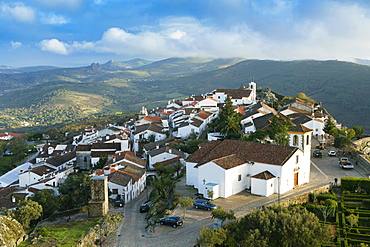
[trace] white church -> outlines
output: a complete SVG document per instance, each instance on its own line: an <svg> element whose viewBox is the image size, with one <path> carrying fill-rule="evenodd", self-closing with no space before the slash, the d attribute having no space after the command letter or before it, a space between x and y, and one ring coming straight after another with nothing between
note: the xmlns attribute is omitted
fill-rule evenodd
<svg viewBox="0 0 370 247"><path fill-rule="evenodd" d="M193 186L208 199L215 199L220 197L225 198L238 193L244 190L250 190L252 194L263 196L269 196L275 193L284 193L296 187L309 182L311 153L311 140L312 130L307 128L302 125L298 125L288 131L289 137L289 146L282 146L270 144L265 144L233 140L213 141L205 143L193 154L186 160L186 184Z"/></svg>

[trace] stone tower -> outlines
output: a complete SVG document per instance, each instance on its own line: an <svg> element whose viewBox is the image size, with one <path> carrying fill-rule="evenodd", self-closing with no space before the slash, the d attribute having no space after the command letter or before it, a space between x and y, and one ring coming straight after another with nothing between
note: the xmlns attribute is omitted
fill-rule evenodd
<svg viewBox="0 0 370 247"><path fill-rule="evenodd" d="M91 199L89 202L89 207L88 216L91 217L100 217L106 215L108 211L108 186L107 177L103 176L95 176L91 178Z"/></svg>

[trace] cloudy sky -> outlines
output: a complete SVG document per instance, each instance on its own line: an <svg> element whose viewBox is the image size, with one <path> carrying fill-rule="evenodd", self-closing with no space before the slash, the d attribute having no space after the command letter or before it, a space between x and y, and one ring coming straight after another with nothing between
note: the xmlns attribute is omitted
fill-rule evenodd
<svg viewBox="0 0 370 247"><path fill-rule="evenodd" d="M370 1L366 0L203 0L0 0L0 65L17 66L51 65L60 66L84 66L94 62L104 63L111 59L122 61L138 58L158 60L170 57L204 56L209 57L242 57L250 59L272 59L277 60L310 59L325 60L329 59L348 60L355 58L370 59Z"/></svg>

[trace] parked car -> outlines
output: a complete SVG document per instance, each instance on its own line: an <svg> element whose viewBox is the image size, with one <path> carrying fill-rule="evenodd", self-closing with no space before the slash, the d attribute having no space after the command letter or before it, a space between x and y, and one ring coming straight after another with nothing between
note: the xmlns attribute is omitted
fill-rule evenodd
<svg viewBox="0 0 370 247"><path fill-rule="evenodd" d="M313 156L316 158L322 158L322 152L320 150L316 150L313 152Z"/></svg>
<svg viewBox="0 0 370 247"><path fill-rule="evenodd" d="M114 203L115 207L123 207L124 205L124 200L115 200Z"/></svg>
<svg viewBox="0 0 370 247"><path fill-rule="evenodd" d="M193 204L194 207L198 209L198 208L202 209L207 210L209 211L214 209L218 206L206 200L202 199L197 199Z"/></svg>
<svg viewBox="0 0 370 247"><path fill-rule="evenodd" d="M329 151L328 154L330 156L336 156L336 151Z"/></svg>
<svg viewBox="0 0 370 247"><path fill-rule="evenodd" d="M142 205L141 205L139 209L140 213L148 212L150 208L153 204L154 203L150 201L148 202L147 202Z"/></svg>
<svg viewBox="0 0 370 247"><path fill-rule="evenodd" d="M177 216L168 216L170 217L161 218L160 220L160 224L163 225L169 225L174 227L175 229L177 226L181 226L183 223L183 221L181 217Z"/></svg>

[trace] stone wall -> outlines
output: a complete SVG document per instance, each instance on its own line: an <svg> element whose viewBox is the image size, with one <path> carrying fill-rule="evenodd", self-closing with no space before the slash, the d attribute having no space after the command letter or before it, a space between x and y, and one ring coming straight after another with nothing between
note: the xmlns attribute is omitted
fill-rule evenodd
<svg viewBox="0 0 370 247"><path fill-rule="evenodd" d="M280 203L286 206L292 205L295 204L302 204L307 202L308 200L309 202L309 195L313 193L316 194L324 193L328 193L331 188L331 185L328 184L328 185L323 186L311 191L297 196L282 200L281 201Z"/></svg>
<svg viewBox="0 0 370 247"><path fill-rule="evenodd" d="M111 234L117 231L118 226L120 225L123 217L123 214L115 214L113 215L108 215L103 218L102 222L89 229L86 235L82 237L76 247L85 247L100 246L101 243Z"/></svg>

